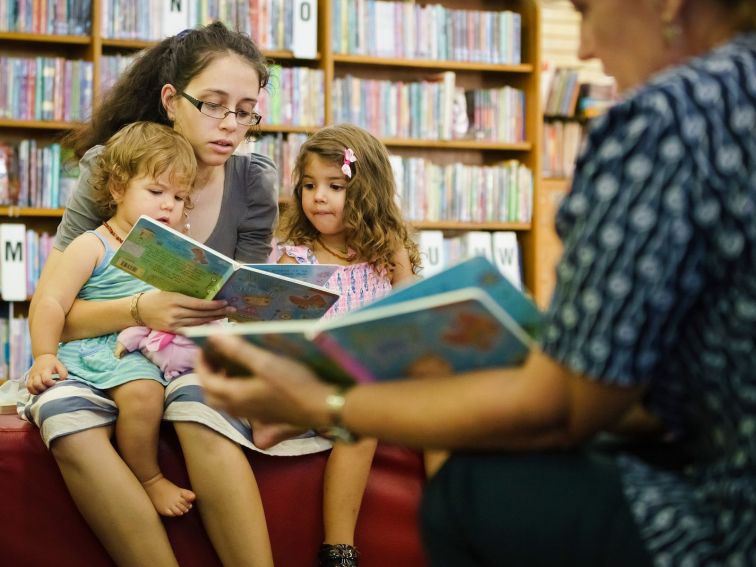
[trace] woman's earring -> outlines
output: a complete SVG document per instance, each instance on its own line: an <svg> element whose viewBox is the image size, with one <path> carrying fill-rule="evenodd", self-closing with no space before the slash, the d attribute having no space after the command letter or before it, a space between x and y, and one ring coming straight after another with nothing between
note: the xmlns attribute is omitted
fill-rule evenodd
<svg viewBox="0 0 756 567"><path fill-rule="evenodd" d="M682 35L682 28L679 23L671 21L663 23L662 34L664 43L666 47L670 48L677 44L679 40Z"/></svg>

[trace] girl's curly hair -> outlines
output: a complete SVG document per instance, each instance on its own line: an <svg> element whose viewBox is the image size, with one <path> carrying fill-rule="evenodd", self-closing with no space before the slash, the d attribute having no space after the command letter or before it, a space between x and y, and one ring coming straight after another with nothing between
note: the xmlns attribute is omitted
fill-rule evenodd
<svg viewBox="0 0 756 567"><path fill-rule="evenodd" d="M408 251L413 273L418 273L420 266L420 254L410 229L403 219L396 197L396 185L387 150L381 142L362 128L349 124L342 124L321 129L311 136L302 146L293 170L294 196L293 202L284 211L278 233L279 241L312 247L319 233L306 217L302 205L302 181L309 158L314 155L341 168L344 162L344 153L346 148L352 149L358 161L351 164L353 175L346 182L343 221L346 231L346 246L356 252L358 258L370 263L379 271L392 272L394 254L403 247Z"/></svg>
<svg viewBox="0 0 756 567"><path fill-rule="evenodd" d="M151 122L142 121L127 125L111 137L106 143L102 152L97 155L89 180L94 192L94 200L104 218L109 218L114 214L117 207L114 194L123 194L130 180L136 177L145 176L155 179L167 173L171 183L185 187L191 192L197 171L197 161L191 144L180 134L169 127ZM189 199L185 205L185 210L191 209L191 203Z"/></svg>

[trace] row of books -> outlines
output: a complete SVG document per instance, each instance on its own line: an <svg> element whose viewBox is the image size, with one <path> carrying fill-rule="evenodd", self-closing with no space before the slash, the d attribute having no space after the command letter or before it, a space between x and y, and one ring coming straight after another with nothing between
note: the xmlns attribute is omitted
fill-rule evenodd
<svg viewBox="0 0 756 567"><path fill-rule="evenodd" d="M284 67L273 64L270 68L271 76L267 88L261 92L256 111L263 115L263 123L268 124L318 127L325 122L324 80L324 70L305 67ZM101 93L107 92L137 55L118 55L102 55L100 68L101 84Z"/></svg>
<svg viewBox="0 0 756 567"><path fill-rule="evenodd" d="M392 155L392 163L401 197L411 220L453 220L463 222L529 222L532 212L533 177L531 170L514 160L495 166L468 166L460 163L442 166L421 158L404 158ZM33 138L15 144L0 144L0 205L45 208L63 208L78 179L78 169L69 151L56 144L42 145ZM239 146L238 153L255 152L268 156L276 163L279 176L279 194L283 199L291 196L291 180L294 161L307 136L303 134L278 134L264 136Z"/></svg>
<svg viewBox="0 0 756 567"><path fill-rule="evenodd" d="M317 8L315 0L185 0L179 1L157 0L103 0L102 7L101 33L105 38L156 40L217 20L224 22L228 27L245 33L254 38L259 47L269 50L291 50L303 57L315 58L317 50ZM300 53L303 42L307 44L307 53ZM300 25L306 18L307 25Z"/></svg>
<svg viewBox="0 0 756 567"><path fill-rule="evenodd" d="M233 29L245 29L248 25L248 1L207 0L203 1L189 0L172 1L160 0L103 0L101 4L102 15L101 20L101 33L104 38L150 40L159 40L165 37L176 34L185 29L196 27L217 19L222 21Z"/></svg>
<svg viewBox="0 0 756 567"><path fill-rule="evenodd" d="M544 132L542 140L542 176L547 177L571 177L578 154L581 148L584 130L584 124L575 121L549 120L544 123Z"/></svg>
<svg viewBox="0 0 756 567"><path fill-rule="evenodd" d="M514 160L493 166L477 166L458 163L442 166L421 158L405 158L392 155L391 160L404 213L408 220L475 222L530 222L532 215L533 189L533 173L527 166Z"/></svg>
<svg viewBox="0 0 756 567"><path fill-rule="evenodd" d="M577 106L580 89L579 70L577 69L560 67L549 73L544 73L542 77L545 82L545 99L543 103L543 112L547 116L575 117L577 110Z"/></svg>
<svg viewBox="0 0 756 567"><path fill-rule="evenodd" d="M0 206L13 206L43 208L59 208L65 206L78 178L78 168L70 150L62 148L59 144L40 145L35 139L25 139L16 144L0 143Z"/></svg>
<svg viewBox="0 0 756 567"><path fill-rule="evenodd" d="M483 256L490 260L509 281L518 289L523 289L522 269L520 248L516 233L511 231L468 231L462 234L445 235L441 230L420 230L415 235L421 255L423 268L420 274L424 277L430 277L457 263L466 258L477 256Z"/></svg>
<svg viewBox="0 0 756 567"><path fill-rule="evenodd" d="M530 222L532 215L533 189L533 173L527 166L514 160L493 166L476 166L459 163L439 166L424 158L408 158L393 154L390 158L396 181L399 199L407 219L413 221L506 222ZM239 152L256 152L270 157L277 165L279 176L279 196L284 199L292 196L292 174L294 162L301 146L308 136L302 134L279 134L265 135L240 147Z"/></svg>
<svg viewBox="0 0 756 567"><path fill-rule="evenodd" d="M557 67L545 63L542 70L542 100L544 116L550 117L573 118L590 118L599 115L616 102L617 96L616 83L608 77L604 82L583 82L580 78L580 70L575 68Z"/></svg>
<svg viewBox="0 0 756 567"><path fill-rule="evenodd" d="M465 61L499 64L519 64L521 60L521 14L509 11L491 11L451 9L438 4L421 5L416 3L367 0L336 0L333 5L333 23L332 48L334 52L393 58L422 59Z"/></svg>
<svg viewBox="0 0 756 567"><path fill-rule="evenodd" d="M593 118L602 114L617 102L618 97L617 84L613 81L602 83L588 83L581 85L581 91L578 102L578 114L583 117L588 119Z"/></svg>
<svg viewBox="0 0 756 567"><path fill-rule="evenodd" d="M21 120L80 121L87 118L92 106L93 66L92 62L49 57L12 57L0 56L0 76L4 78L0 86L0 118Z"/></svg>
<svg viewBox="0 0 756 567"><path fill-rule="evenodd" d="M242 153L248 153L253 152L267 156L277 165L279 198L284 199L291 198L293 189L292 176L294 163L301 146L307 139L307 134L292 134L278 133L259 137L255 140L249 141L240 146L237 152Z"/></svg>
<svg viewBox="0 0 756 567"><path fill-rule="evenodd" d="M274 64L271 68L271 79L267 90L262 92L256 109L263 117L264 124L280 124L300 126L315 126L322 125L325 121L324 74L323 70L304 67L282 67Z"/></svg>
<svg viewBox="0 0 756 567"><path fill-rule="evenodd" d="M110 90L120 76L133 61L137 56L137 54L118 54L114 55L102 55L100 58L100 91L101 95Z"/></svg>
<svg viewBox="0 0 756 567"><path fill-rule="evenodd" d="M19 380L30 367L33 361L28 322L28 318L3 316L0 319L0 382L10 379Z"/></svg>
<svg viewBox="0 0 756 567"><path fill-rule="evenodd" d="M0 260L0 297L5 301L24 301L33 294L43 266L52 248L53 238L46 232L39 233L20 223L1 223L0 228L0 244L2 248L2 256Z"/></svg>
<svg viewBox="0 0 756 567"><path fill-rule="evenodd" d="M69 0L65 1L55 0L0 0L0 32L12 32L42 34L71 35L89 35L91 26L91 0Z"/></svg>
<svg viewBox="0 0 756 567"><path fill-rule="evenodd" d="M457 87L454 72L445 72L425 80L410 82L362 79L350 75L333 80L334 121L358 124L380 137L414 138L428 140L473 139L509 143L516 143L525 141L525 95L523 91L507 86L491 89L464 90Z"/></svg>

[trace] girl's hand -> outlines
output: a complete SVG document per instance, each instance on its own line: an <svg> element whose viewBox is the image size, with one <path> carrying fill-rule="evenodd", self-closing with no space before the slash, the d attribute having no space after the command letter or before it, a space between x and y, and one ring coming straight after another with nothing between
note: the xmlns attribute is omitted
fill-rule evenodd
<svg viewBox="0 0 756 567"><path fill-rule="evenodd" d="M56 380L65 380L68 375L67 369L54 354L44 354L37 357L28 373L26 386L28 390L32 395L39 394L56 384Z"/></svg>
<svg viewBox="0 0 756 567"><path fill-rule="evenodd" d="M196 368L204 388L205 399L211 405L232 414L267 423L285 423L308 428L315 428L330 425L331 417L325 402L327 396L335 391L334 387L323 382L305 366L291 359L279 356L254 346L236 336L215 336L210 338L209 345L222 359L227 359L236 366L249 368L249 377L229 378L223 372L213 370L204 354L198 361Z"/></svg>
<svg viewBox="0 0 756 567"><path fill-rule="evenodd" d="M205 324L224 318L236 310L232 307L228 307L226 302L222 300L206 300L194 298L178 293L155 290L144 293L138 301L138 313L144 324L154 330L174 332L181 327Z"/></svg>

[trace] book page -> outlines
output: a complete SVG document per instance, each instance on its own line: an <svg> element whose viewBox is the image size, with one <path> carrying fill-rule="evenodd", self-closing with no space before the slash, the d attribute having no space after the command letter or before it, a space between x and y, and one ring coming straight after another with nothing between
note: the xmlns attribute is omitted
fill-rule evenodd
<svg viewBox="0 0 756 567"><path fill-rule="evenodd" d="M339 294L305 282L276 275L272 273L244 266L231 276L216 297L225 300L238 310L228 318L238 321L262 321L304 319L318 319L338 300Z"/></svg>

